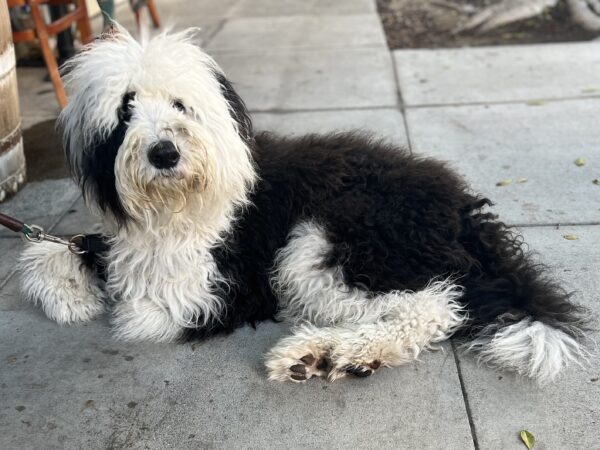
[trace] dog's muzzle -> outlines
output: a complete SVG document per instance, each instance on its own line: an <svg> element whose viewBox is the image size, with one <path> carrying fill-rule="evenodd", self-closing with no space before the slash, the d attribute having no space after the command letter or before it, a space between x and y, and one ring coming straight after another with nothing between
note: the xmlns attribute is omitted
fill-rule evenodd
<svg viewBox="0 0 600 450"><path fill-rule="evenodd" d="M161 140L152 145L148 151L148 159L153 166L158 169L169 169L176 166L180 159L180 155L176 147L171 141L165 140Z"/></svg>

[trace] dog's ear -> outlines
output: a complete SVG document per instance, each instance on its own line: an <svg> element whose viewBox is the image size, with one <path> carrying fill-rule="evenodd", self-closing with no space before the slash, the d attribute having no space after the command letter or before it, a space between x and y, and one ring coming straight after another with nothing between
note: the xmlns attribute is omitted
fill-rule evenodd
<svg viewBox="0 0 600 450"><path fill-rule="evenodd" d="M231 116L237 124L238 128L238 132L242 138L246 143L250 143L254 138L253 127L251 119L245 104L241 98L234 89L231 82L221 73L217 72L215 75L220 85L224 98L228 103Z"/></svg>

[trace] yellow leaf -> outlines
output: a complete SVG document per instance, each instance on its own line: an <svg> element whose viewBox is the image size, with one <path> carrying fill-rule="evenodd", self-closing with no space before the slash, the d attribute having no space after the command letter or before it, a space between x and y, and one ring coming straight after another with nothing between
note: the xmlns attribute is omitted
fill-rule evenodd
<svg viewBox="0 0 600 450"><path fill-rule="evenodd" d="M581 90L581 93L593 93L597 91L597 89L593 88L585 88Z"/></svg>
<svg viewBox="0 0 600 450"><path fill-rule="evenodd" d="M526 430L522 430L520 433L521 440L522 440L529 450L532 450L535 444L535 438L532 433Z"/></svg>
<svg viewBox="0 0 600 450"><path fill-rule="evenodd" d="M577 235L569 234L565 235L563 235L563 238L567 240L577 240L580 238Z"/></svg>
<svg viewBox="0 0 600 450"><path fill-rule="evenodd" d="M517 179L517 183L524 183L528 181L528 178L524 177L521 177Z"/></svg>
<svg viewBox="0 0 600 450"><path fill-rule="evenodd" d="M578 158L574 161L575 165L580 166L584 166L586 164L586 160L585 159L580 157L581 158Z"/></svg>
<svg viewBox="0 0 600 450"><path fill-rule="evenodd" d="M540 106L545 104L545 102L540 100L533 100L526 102L527 105L532 106Z"/></svg>
<svg viewBox="0 0 600 450"><path fill-rule="evenodd" d="M496 186L506 186L512 184L513 180L511 179L505 179L496 183Z"/></svg>

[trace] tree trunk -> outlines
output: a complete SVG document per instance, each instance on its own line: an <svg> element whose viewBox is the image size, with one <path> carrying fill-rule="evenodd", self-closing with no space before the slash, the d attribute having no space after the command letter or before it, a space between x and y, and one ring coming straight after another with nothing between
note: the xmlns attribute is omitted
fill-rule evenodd
<svg viewBox="0 0 600 450"><path fill-rule="evenodd" d="M14 194L23 184L25 180L25 162L21 132L21 121L20 116L14 50L9 15L6 1L0 0L0 102L1 106L0 111L0 203Z"/></svg>

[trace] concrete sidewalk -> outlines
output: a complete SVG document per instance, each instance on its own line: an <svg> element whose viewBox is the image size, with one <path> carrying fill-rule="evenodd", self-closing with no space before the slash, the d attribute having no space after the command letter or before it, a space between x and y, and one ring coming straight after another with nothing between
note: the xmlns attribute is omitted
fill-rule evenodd
<svg viewBox="0 0 600 450"><path fill-rule="evenodd" d="M572 370L556 384L542 389L517 377L478 366L447 342L440 351L428 353L416 364L381 371L368 379L348 379L333 383L313 379L303 385L267 383L261 357L288 329L284 324L265 324L193 345L128 344L111 339L106 317L85 325L61 328L20 298L12 265L22 246L20 240L0 230L0 449L70 448L316 448L523 449L517 433L526 428L537 437L536 449L597 449L600 438L600 364L594 358L589 368ZM164 19L172 15L180 26L203 26L204 46L224 68L251 109L257 127L285 133L325 132L335 129L367 128L419 153L446 159L480 191L496 202L495 210L509 223L517 225L532 248L576 294L576 299L599 314L600 268L600 187L591 181L600 177L600 43L569 44L432 51L388 51L373 0L205 0L193 4L182 0L159 1ZM64 178L29 183L23 191L0 209L62 235L94 230L95 220L86 210L75 186ZM42 84L43 70L19 70L24 130L55 117L58 112L50 84ZM127 27L133 24L130 11L121 7L119 17ZM582 168L573 163L579 156L588 161ZM503 187L495 184L507 178L515 181ZM565 234L575 234L579 240L564 240Z"/></svg>

